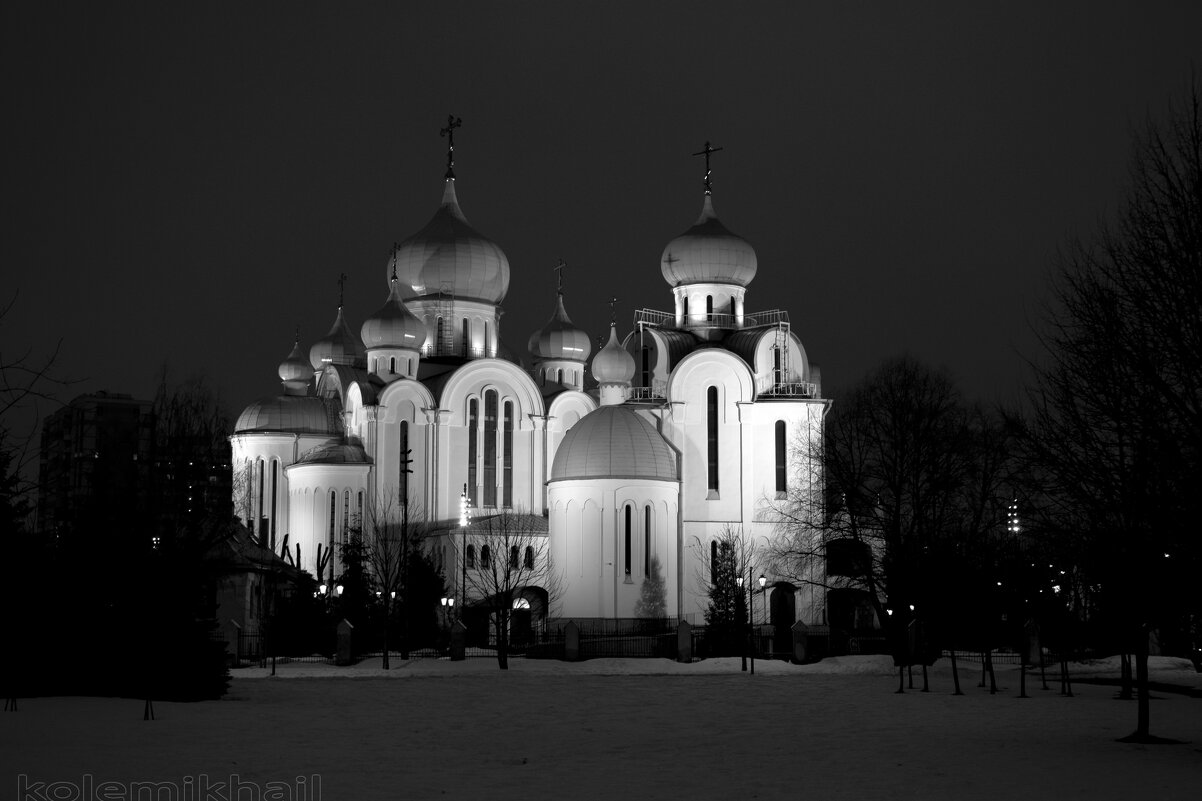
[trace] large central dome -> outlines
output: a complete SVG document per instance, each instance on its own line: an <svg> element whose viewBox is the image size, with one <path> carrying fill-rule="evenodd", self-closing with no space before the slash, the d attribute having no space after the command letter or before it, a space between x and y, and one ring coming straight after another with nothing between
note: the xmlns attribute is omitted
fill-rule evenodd
<svg viewBox="0 0 1202 801"><path fill-rule="evenodd" d="M653 425L633 411L623 406L614 405L601 407L585 416L567 432L554 457L550 481L588 479L627 478L669 480L678 480L676 455Z"/></svg>
<svg viewBox="0 0 1202 801"><path fill-rule="evenodd" d="M665 247L661 260L661 267L664 278L673 287L697 283L714 283L735 284L746 287L755 276L757 269L757 258L754 248L744 239L730 232L718 219L714 211L711 196L706 194L702 212L697 222L684 233L674 239Z"/></svg>
<svg viewBox="0 0 1202 801"><path fill-rule="evenodd" d="M507 293L510 272L507 258L499 246L472 228L461 211L456 197L454 179L447 179L441 206L427 225L400 244L395 257L395 269L405 299L442 294L452 295L457 299L499 304ZM394 263L390 260L387 270L391 276Z"/></svg>

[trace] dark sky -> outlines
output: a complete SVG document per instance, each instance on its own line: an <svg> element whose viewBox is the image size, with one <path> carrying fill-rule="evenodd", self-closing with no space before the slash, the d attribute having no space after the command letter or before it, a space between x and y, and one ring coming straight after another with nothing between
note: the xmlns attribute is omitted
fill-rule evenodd
<svg viewBox="0 0 1202 801"><path fill-rule="evenodd" d="M458 196L470 222L506 250L513 271L501 337L518 350L553 311L555 262L565 258L568 313L595 337L605 330L614 293L624 331L635 308L672 308L658 263L664 244L691 225L700 211L702 163L689 155L709 140L725 148L714 159L715 206L723 222L757 247L760 271L748 290L747 309L786 308L831 396L888 356L904 351L951 370L969 395L988 401L1014 398L1054 253L1072 235L1087 235L1120 201L1134 130L1182 92L1202 52L1202 3L615 3L403 3L374 6L332 3L154 3L6 4L2 19L5 113L3 287L18 302L0 325L3 354L62 346L57 372L84 379L66 395L102 389L151 396L163 363L178 377L205 374L235 410L277 389L276 365L288 353L296 325L306 347L326 332L335 315L338 273L348 273L346 307L354 328L385 301L387 250L428 222L440 199L446 142L437 134L450 112L464 119L456 138Z"/></svg>

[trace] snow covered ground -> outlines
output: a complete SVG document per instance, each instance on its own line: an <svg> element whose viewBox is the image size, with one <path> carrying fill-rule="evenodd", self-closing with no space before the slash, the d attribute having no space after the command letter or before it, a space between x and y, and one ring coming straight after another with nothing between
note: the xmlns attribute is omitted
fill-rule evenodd
<svg viewBox="0 0 1202 801"><path fill-rule="evenodd" d="M239 795L218 789L214 799L288 797L256 793L251 784L288 783L296 799L295 777L304 775L307 801L449 798L632 798L1067 799L1196 799L1202 796L1202 699L1175 692L1153 692L1153 733L1187 742L1178 745L1140 746L1115 742L1135 728L1135 703L1115 700L1115 687L1076 683L1074 699L1040 689L1038 675L1028 677L1029 699L1019 699L1017 668L998 669L999 695L978 688L979 668L962 663L963 697L954 697L946 659L932 671L932 693L894 694L896 675L887 657L847 657L803 667L757 661L755 677L740 672L737 658L682 665L664 660L595 660L574 664L515 659L504 673L491 660L399 662L387 674L371 661L349 668L307 664L280 665L273 679L260 669L238 670L226 700L191 704L158 702L155 722L142 722L142 701L128 699L22 698L19 713L0 713L0 798L19 798L20 775L38 798L104 798L81 791L110 780L109 798L134 798L130 782L163 781L154 797L205 800L195 788L238 775ZM1202 690L1202 677L1184 660L1154 659L1152 680ZM1076 676L1118 677L1117 660L1074 666Z"/></svg>

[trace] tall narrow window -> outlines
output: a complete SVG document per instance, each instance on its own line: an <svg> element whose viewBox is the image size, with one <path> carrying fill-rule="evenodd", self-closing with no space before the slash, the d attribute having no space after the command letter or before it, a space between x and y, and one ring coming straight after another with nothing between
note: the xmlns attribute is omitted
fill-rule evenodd
<svg viewBox="0 0 1202 801"><path fill-rule="evenodd" d="M465 568L476 568L476 550L474 545L468 545L465 550Z"/></svg>
<svg viewBox="0 0 1202 801"><path fill-rule="evenodd" d="M534 565L534 555L533 546L527 545L525 549L524 558L524 565L526 569L533 569Z"/></svg>
<svg viewBox="0 0 1202 801"><path fill-rule="evenodd" d="M462 356L467 357L471 355L470 346L470 326L468 318L464 318L462 322L462 333L461 337L462 341Z"/></svg>
<svg viewBox="0 0 1202 801"><path fill-rule="evenodd" d="M717 585L718 577L718 544L716 540L712 540L710 551L710 581L711 585Z"/></svg>
<svg viewBox="0 0 1202 801"><path fill-rule="evenodd" d="M509 563L511 569L517 569L520 563L520 548L516 545L510 546L510 558Z"/></svg>
<svg viewBox="0 0 1202 801"><path fill-rule="evenodd" d="M268 532L264 528L263 524L266 517L265 510L265 464L263 459L258 459L258 501L256 511L256 516L258 524L256 527L259 533L259 540L262 545L267 543L266 537Z"/></svg>
<svg viewBox="0 0 1202 801"><path fill-rule="evenodd" d="M357 494L357 500L356 515L353 527L361 533L363 524L364 504L364 492L360 490Z"/></svg>
<svg viewBox="0 0 1202 801"><path fill-rule="evenodd" d="M483 545L480 550L480 565L482 569L489 569L491 566L491 550L489 545Z"/></svg>
<svg viewBox="0 0 1202 801"><path fill-rule="evenodd" d="M469 502L471 506L477 506L477 473L479 410L479 404L478 399L469 399L468 410L468 490Z"/></svg>
<svg viewBox="0 0 1202 801"><path fill-rule="evenodd" d="M682 306L684 322L687 324L688 320L689 310L689 302L687 296L683 298L683 302Z"/></svg>
<svg viewBox="0 0 1202 801"><path fill-rule="evenodd" d="M786 422L779 419L775 424L775 484L777 493L785 493L787 489L787 468L786 461L787 455L786 432Z"/></svg>
<svg viewBox="0 0 1202 801"><path fill-rule="evenodd" d="M643 347L641 350L641 368L640 385L644 387L650 387L652 383L651 374L651 347Z"/></svg>
<svg viewBox="0 0 1202 801"><path fill-rule="evenodd" d="M718 389L714 386L707 388L707 448L708 470L708 489L715 494L719 488L718 460L719 456L718 439Z"/></svg>
<svg viewBox="0 0 1202 801"><path fill-rule="evenodd" d="M491 325L489 321L485 320L484 323L484 357L491 357L493 352L492 345Z"/></svg>
<svg viewBox="0 0 1202 801"><path fill-rule="evenodd" d="M502 503L505 508L511 508L513 504L513 448L514 426L514 405L512 401L507 401L504 405L504 414L502 456Z"/></svg>
<svg viewBox="0 0 1202 801"><path fill-rule="evenodd" d="M646 505L644 512L644 574L647 578L651 576L651 532L652 510L651 505Z"/></svg>
<svg viewBox="0 0 1202 801"><path fill-rule="evenodd" d="M631 552L632 546L632 508L629 504L624 507L624 571L627 576L631 576L632 556Z"/></svg>
<svg viewBox="0 0 1202 801"><path fill-rule="evenodd" d="M483 472L484 493L483 506L488 507L495 507L497 503L497 433L498 395L495 390L486 390L484 397L484 439Z"/></svg>
<svg viewBox="0 0 1202 801"><path fill-rule="evenodd" d="M277 518L277 490L278 470L279 464L278 460L272 460L271 481L271 511L270 534L270 547L274 550L276 546Z"/></svg>
<svg viewBox="0 0 1202 801"><path fill-rule="evenodd" d="M343 496L342 523L342 540L344 544L349 543L350 525L350 494L349 490L345 490Z"/></svg>
<svg viewBox="0 0 1202 801"><path fill-rule="evenodd" d="M411 472L411 449L409 443L409 421L401 421L399 429L399 455L398 495L402 504L407 504L409 500L409 476Z"/></svg>
<svg viewBox="0 0 1202 801"><path fill-rule="evenodd" d="M712 320L713 312L713 299L712 295L706 295L706 310L707 320Z"/></svg>
<svg viewBox="0 0 1202 801"><path fill-rule="evenodd" d="M330 549L336 544L336 535L337 531L336 526L336 492L332 489L329 494L329 528L328 532L329 536L328 540Z"/></svg>
<svg viewBox="0 0 1202 801"><path fill-rule="evenodd" d="M390 358L390 373L394 375L397 373L396 366L397 368L397 361L395 356Z"/></svg>
<svg viewBox="0 0 1202 801"><path fill-rule="evenodd" d="M778 386L783 383L781 351L779 347L773 347L773 375L774 385Z"/></svg>

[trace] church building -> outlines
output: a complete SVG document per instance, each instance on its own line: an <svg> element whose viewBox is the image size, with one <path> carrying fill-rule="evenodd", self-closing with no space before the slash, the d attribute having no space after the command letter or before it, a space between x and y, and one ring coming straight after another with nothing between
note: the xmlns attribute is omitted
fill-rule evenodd
<svg viewBox="0 0 1202 801"><path fill-rule="evenodd" d="M507 352L500 338L502 305L509 287L510 264L502 248L471 226L459 204L451 141L441 201L429 222L395 247L384 272L386 300L354 331L340 304L328 333L305 351L298 340L279 368L283 393L253 403L240 414L232 438L236 509L263 542L325 581L338 573L338 548L386 501L401 499L431 527L427 545L443 568L450 596L468 609L481 592L472 575L497 559L523 560L539 579L518 589L516 604L538 618L635 618L644 581L663 581L664 615L703 622L710 576L721 541L735 537L756 552L753 617L784 631L795 621L826 623L825 597L817 582L798 585L775 573L769 554L778 531L774 503L793 493L821 494L821 467L808 444L821 441L826 410L819 376L783 309L752 311L745 300L759 266L754 248L719 221L711 192L708 143L700 214L693 226L668 241L659 259L665 286L662 309L639 309L628 331L611 322L607 343L593 355L592 338L570 320L561 283L549 321L528 328L528 357ZM488 535L508 519L522 520L524 547L490 555Z"/></svg>

